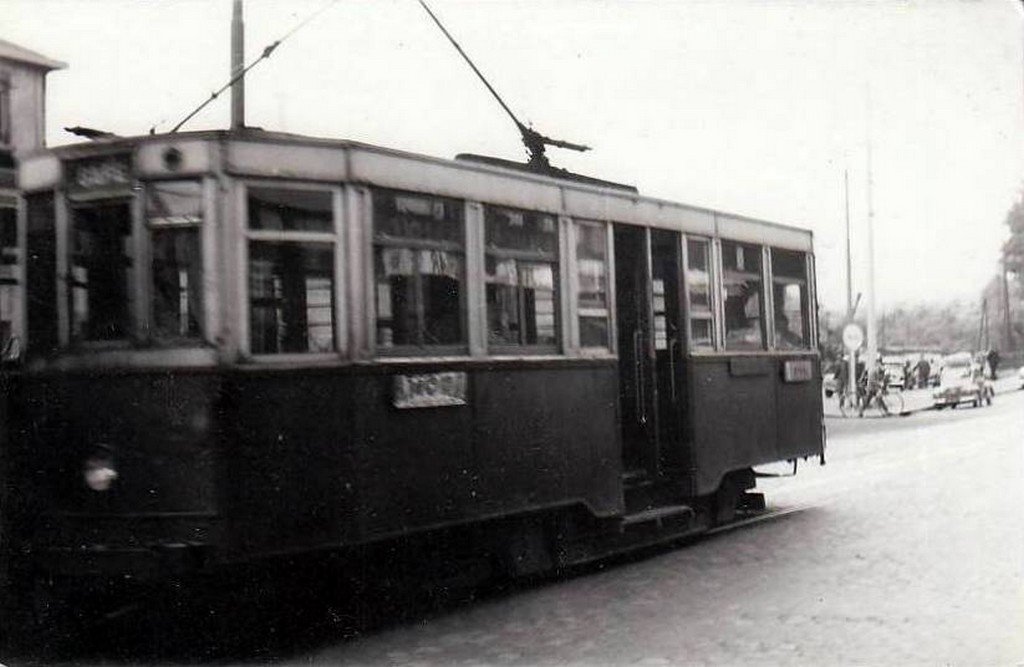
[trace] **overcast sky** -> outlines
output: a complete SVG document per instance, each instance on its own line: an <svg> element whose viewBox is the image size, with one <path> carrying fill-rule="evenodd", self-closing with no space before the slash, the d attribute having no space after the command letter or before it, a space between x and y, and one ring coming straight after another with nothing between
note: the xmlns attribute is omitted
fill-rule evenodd
<svg viewBox="0 0 1024 667"><path fill-rule="evenodd" d="M855 293L866 288L867 144L872 145L878 302L884 307L906 302L980 298L980 290L996 270L1006 212L1024 184L1024 25L1018 0L664 0L647 2L560 0L429 0L432 7L520 118L548 136L593 146L588 154L548 149L553 164L596 177L634 184L645 194L813 229L817 238L820 300L833 309L845 304L843 171L849 171ZM269 129L356 140L444 157L467 151L520 160L524 156L516 129L414 0L340 0L294 34L247 79L248 124ZM0 0L0 36L70 64L49 76L48 139L51 145L75 141L62 127L84 125L128 135L169 129L228 79L231 0ZM247 62L329 0L246 0ZM224 128L229 123L226 94L183 129Z"/></svg>

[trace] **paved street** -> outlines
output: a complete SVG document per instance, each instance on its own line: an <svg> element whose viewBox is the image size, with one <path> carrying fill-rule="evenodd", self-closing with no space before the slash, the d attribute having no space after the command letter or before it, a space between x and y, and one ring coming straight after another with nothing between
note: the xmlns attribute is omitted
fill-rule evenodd
<svg viewBox="0 0 1024 667"><path fill-rule="evenodd" d="M994 407L940 412L929 411L898 419L830 420L829 463L824 469L809 461L795 478L766 480L763 485L773 507L805 508L781 518L717 536L645 559L452 611L432 619L312 651L295 659L294 664L884 664L1024 664L1024 530L1020 516L1024 501L1024 391L998 395Z"/></svg>
<svg viewBox="0 0 1024 667"><path fill-rule="evenodd" d="M336 571L310 571L291 597L269 595L258 581L250 582L250 594L225 596L221 613L180 611L196 629L173 633L159 614L149 630L132 616L92 638L98 647L72 658L73 664L215 660L220 664L283 663L301 665L667 665L1024 665L1024 391L997 394L993 407L918 412L905 417L829 419L828 466L802 462L798 476L760 480L771 507L789 514L565 578L494 594L481 591L483 599L462 604L373 599L337 604L329 588ZM385 618L361 617L359 609L390 608Z"/></svg>

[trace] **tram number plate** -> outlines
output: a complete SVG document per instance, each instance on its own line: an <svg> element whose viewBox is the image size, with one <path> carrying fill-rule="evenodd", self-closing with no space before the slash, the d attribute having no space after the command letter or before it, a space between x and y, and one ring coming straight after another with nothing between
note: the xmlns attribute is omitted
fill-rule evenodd
<svg viewBox="0 0 1024 667"><path fill-rule="evenodd" d="M784 363L784 381L788 383L802 382L806 382L811 380L813 376L813 368L811 360L789 360Z"/></svg>
<svg viewBox="0 0 1024 667"><path fill-rule="evenodd" d="M467 374L463 372L441 372L425 374L394 376L393 395L393 403L396 408L403 409L466 405L467 398Z"/></svg>

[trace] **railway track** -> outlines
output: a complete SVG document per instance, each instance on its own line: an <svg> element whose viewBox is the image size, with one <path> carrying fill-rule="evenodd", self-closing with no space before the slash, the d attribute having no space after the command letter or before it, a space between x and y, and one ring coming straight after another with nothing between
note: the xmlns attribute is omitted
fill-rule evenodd
<svg viewBox="0 0 1024 667"><path fill-rule="evenodd" d="M750 513L728 523L716 526L706 531L703 535L708 536L726 533L740 528L771 520L778 519L816 507L816 505L806 504L782 508L762 511L755 513Z"/></svg>

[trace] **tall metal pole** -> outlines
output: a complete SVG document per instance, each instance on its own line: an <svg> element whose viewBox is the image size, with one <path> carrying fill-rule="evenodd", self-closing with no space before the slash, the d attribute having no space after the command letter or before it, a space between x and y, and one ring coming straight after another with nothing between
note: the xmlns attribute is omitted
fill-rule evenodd
<svg viewBox="0 0 1024 667"><path fill-rule="evenodd" d="M1003 291L1004 343L1004 351L1011 352L1015 350L1012 328L1008 282L1007 278L1006 255L1005 250L1001 255L1000 265Z"/></svg>
<svg viewBox="0 0 1024 667"><path fill-rule="evenodd" d="M850 205L849 198L849 188L848 169L844 169L845 222L845 227L846 277L847 299L847 318L852 320L853 314L852 264L851 253Z"/></svg>
<svg viewBox="0 0 1024 667"><path fill-rule="evenodd" d="M231 74L235 81L231 85L231 129L237 130L245 127L245 89L244 76L240 76L244 69L244 39L243 0L234 0L231 30Z"/></svg>
<svg viewBox="0 0 1024 667"><path fill-rule="evenodd" d="M868 86L866 98L867 160L867 225L866 229L867 245L867 351L866 369L870 369L875 366L878 354L877 331L875 317L875 273L874 228L873 182L872 159L872 110L870 85Z"/></svg>
<svg viewBox="0 0 1024 667"><path fill-rule="evenodd" d="M851 233L850 228L850 213L848 169L844 168L845 227L846 237L846 276L847 298L847 321L852 323L854 315L854 309L852 285ZM850 350L848 356L848 370L847 375L849 396L856 396L856 351Z"/></svg>

